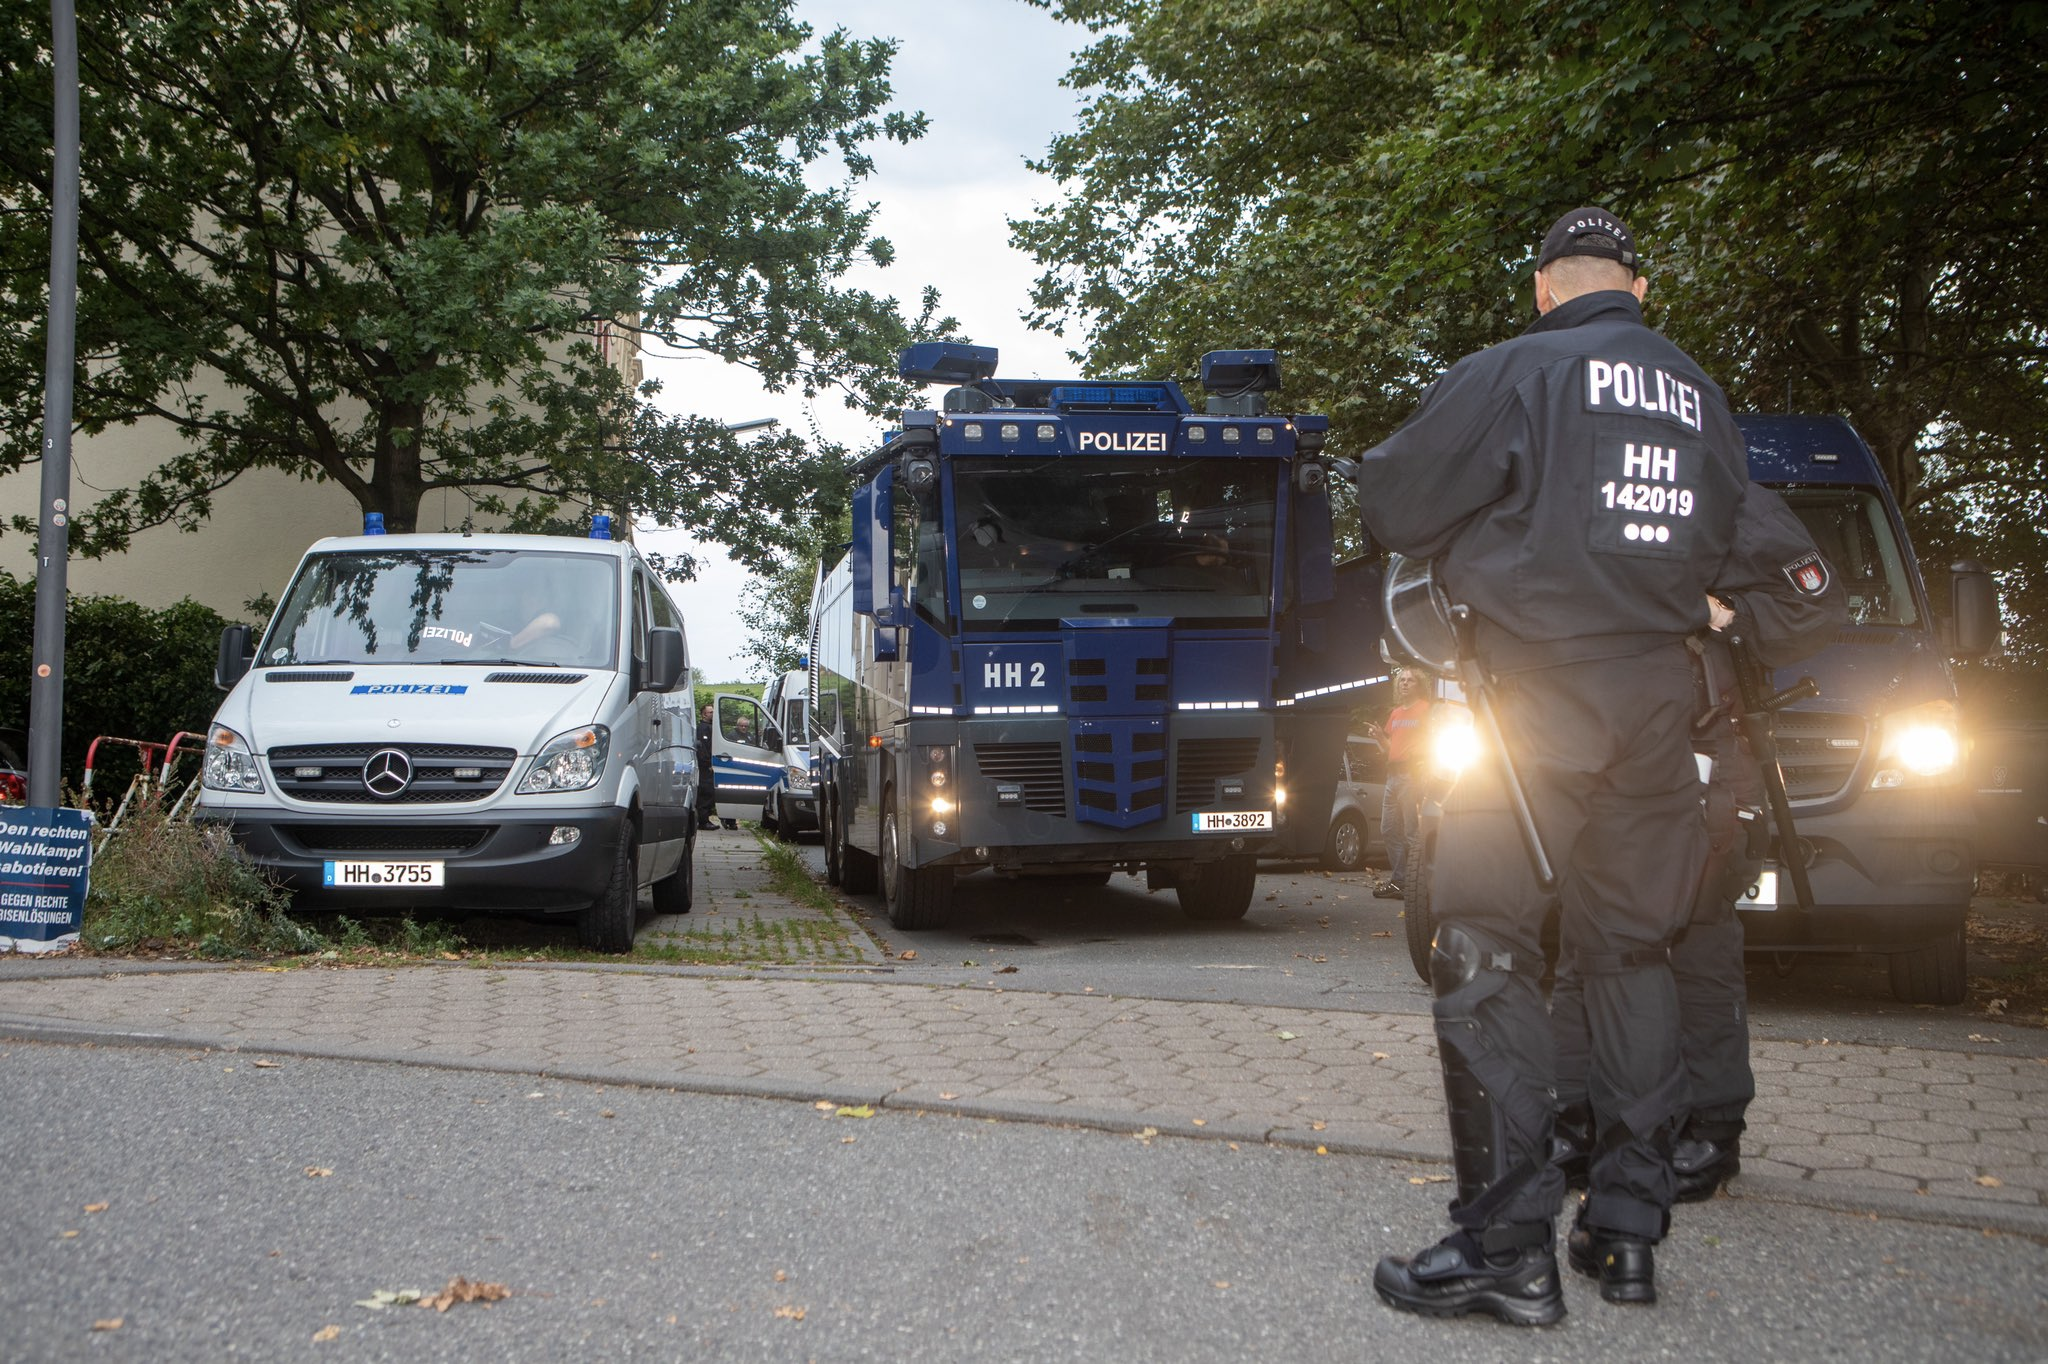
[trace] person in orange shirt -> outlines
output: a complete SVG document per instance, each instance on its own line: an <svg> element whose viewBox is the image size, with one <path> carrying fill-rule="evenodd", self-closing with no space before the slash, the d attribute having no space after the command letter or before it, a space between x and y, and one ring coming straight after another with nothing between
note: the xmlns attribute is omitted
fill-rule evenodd
<svg viewBox="0 0 2048 1364"><path fill-rule="evenodd" d="M1431 702L1421 678L1410 669L1396 669L1393 678L1396 703L1383 726L1369 726L1369 730L1384 743L1387 760L1387 777L1383 794L1381 830L1389 861L1390 876L1374 889L1375 898L1401 898L1405 892L1406 862L1410 841L1418 829L1422 794L1421 769Z"/></svg>

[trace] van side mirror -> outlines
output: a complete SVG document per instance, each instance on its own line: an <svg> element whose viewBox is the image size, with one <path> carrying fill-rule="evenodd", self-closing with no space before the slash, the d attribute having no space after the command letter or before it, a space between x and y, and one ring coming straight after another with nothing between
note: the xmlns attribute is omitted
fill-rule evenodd
<svg viewBox="0 0 2048 1364"><path fill-rule="evenodd" d="M214 678L216 687L223 691L231 690L241 678L247 674L253 663L253 641L250 627L245 624L231 624L224 628L219 644Z"/></svg>
<svg viewBox="0 0 2048 1364"><path fill-rule="evenodd" d="M1951 564L1952 656L1961 659L1982 658L1992 653L1998 645L2000 632L1999 608L1995 580L1982 563L1971 559Z"/></svg>
<svg viewBox="0 0 2048 1364"><path fill-rule="evenodd" d="M671 627L654 627L648 631L648 656L642 690L666 693L674 690L684 676L685 649L682 631Z"/></svg>

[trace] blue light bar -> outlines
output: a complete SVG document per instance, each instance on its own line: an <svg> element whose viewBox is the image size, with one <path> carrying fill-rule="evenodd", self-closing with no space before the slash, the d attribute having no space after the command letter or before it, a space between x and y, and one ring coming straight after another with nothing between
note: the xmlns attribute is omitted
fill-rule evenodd
<svg viewBox="0 0 2048 1364"><path fill-rule="evenodd" d="M978 383L995 375L998 354L997 349L954 342L927 342L906 347L899 351L899 376L908 382L967 384Z"/></svg>
<svg viewBox="0 0 2048 1364"><path fill-rule="evenodd" d="M1075 385L1054 386L1048 396L1048 406L1056 411L1074 408L1116 408L1158 411L1179 411L1166 385L1160 384L1108 385Z"/></svg>
<svg viewBox="0 0 2048 1364"><path fill-rule="evenodd" d="M367 512L364 516L364 528L363 533L367 536L380 536L386 534L384 515L379 512Z"/></svg>

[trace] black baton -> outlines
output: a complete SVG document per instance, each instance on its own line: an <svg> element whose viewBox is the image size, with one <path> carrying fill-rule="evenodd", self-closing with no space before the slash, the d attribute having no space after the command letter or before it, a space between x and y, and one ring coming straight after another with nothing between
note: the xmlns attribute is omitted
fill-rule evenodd
<svg viewBox="0 0 2048 1364"><path fill-rule="evenodd" d="M1817 685L1810 676L1784 691L1772 693L1766 668L1745 636L1735 631L1725 636L1733 662L1740 702L1738 722L1761 771L1764 789L1777 834L1778 863L1788 874L1799 909L1811 914L1814 901L1776 748L1774 713L1794 701L1819 694Z"/></svg>
<svg viewBox="0 0 2048 1364"><path fill-rule="evenodd" d="M1469 607L1454 603L1447 608L1456 645L1456 667L1461 686L1483 729L1483 735L1497 753L1515 823L1537 883L1546 895L1555 893L1558 880L1533 818L1532 809L1493 703L1490 678L1476 658L1473 644L1474 618Z"/></svg>

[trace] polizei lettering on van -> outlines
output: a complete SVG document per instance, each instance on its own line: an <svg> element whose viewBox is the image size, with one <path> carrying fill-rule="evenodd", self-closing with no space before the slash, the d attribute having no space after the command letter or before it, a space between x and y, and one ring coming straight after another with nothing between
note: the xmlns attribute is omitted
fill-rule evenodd
<svg viewBox="0 0 2048 1364"><path fill-rule="evenodd" d="M1586 363L1586 407L1595 411L1621 411L1658 416L1697 431L1703 431L1702 395L1699 388L1665 372L1628 361L1611 361L1589 357Z"/></svg>
<svg viewBox="0 0 2048 1364"><path fill-rule="evenodd" d="M1078 434L1077 446L1080 451L1166 453L1169 449L1167 433L1162 431L1084 431Z"/></svg>

